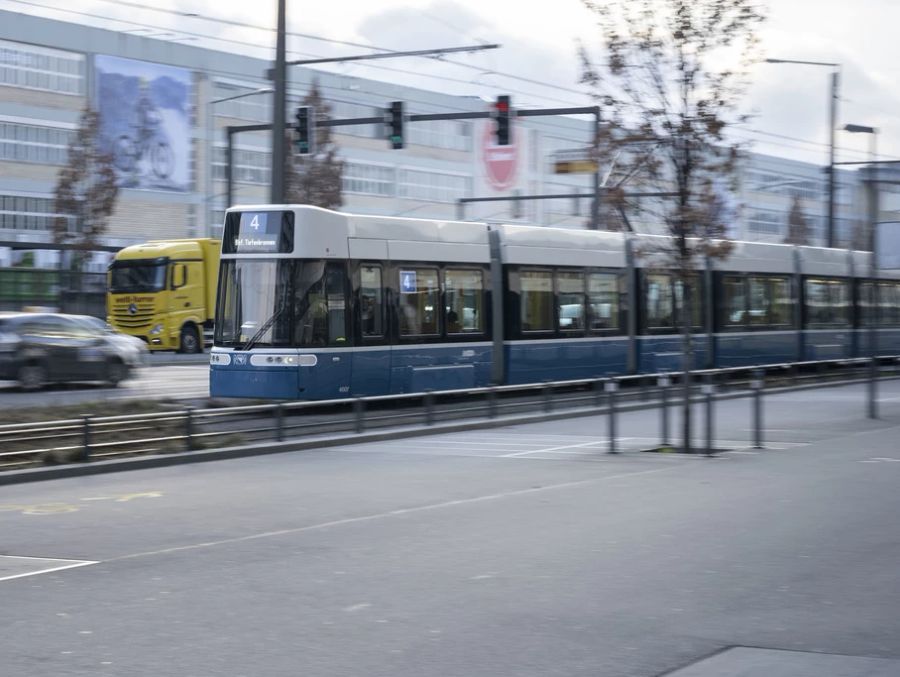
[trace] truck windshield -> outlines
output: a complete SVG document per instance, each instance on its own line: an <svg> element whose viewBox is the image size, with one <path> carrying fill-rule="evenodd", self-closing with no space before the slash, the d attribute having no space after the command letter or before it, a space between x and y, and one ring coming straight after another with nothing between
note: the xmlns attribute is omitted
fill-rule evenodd
<svg viewBox="0 0 900 677"><path fill-rule="evenodd" d="M292 262L287 260L279 261L254 259L250 260L226 260L221 263L219 297L216 309L215 328L215 345L241 348L250 343L255 346L285 346L290 344L292 319L290 304L290 283Z"/></svg>
<svg viewBox="0 0 900 677"><path fill-rule="evenodd" d="M115 261L110 268L110 292L115 293L155 292L165 290L167 266L165 262L137 260L133 261Z"/></svg>

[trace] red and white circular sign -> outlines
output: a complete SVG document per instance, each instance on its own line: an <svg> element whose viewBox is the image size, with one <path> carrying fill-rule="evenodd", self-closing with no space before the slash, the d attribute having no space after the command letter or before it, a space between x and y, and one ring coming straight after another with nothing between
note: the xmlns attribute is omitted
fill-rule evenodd
<svg viewBox="0 0 900 677"><path fill-rule="evenodd" d="M504 146L496 145L495 124L494 120L488 120L483 126L481 154L488 183L497 191L507 190L513 186L515 182L518 166L519 145L517 141L519 131L511 120L511 144Z"/></svg>

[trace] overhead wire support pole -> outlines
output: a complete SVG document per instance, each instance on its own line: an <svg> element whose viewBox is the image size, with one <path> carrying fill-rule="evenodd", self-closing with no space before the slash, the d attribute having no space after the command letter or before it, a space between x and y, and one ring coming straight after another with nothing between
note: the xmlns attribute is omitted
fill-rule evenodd
<svg viewBox="0 0 900 677"><path fill-rule="evenodd" d="M285 163L286 159L285 134L281 131L285 128L286 118L286 0L278 0L277 34L276 41L276 57L272 78L274 87L272 149L270 203L275 204L283 204L285 197Z"/></svg>

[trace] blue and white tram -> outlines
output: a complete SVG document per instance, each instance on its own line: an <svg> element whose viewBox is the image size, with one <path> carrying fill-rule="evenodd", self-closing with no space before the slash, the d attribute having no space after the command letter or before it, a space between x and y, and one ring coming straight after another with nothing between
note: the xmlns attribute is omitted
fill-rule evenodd
<svg viewBox="0 0 900 677"><path fill-rule="evenodd" d="M521 383L680 369L680 283L662 267L640 256L643 237L612 233L345 214L307 206L232 207L226 215L210 376L211 395L228 397L314 399L474 387L497 383ZM800 360L829 359L868 354L864 331L872 315L868 253L753 243L737 243L731 257L697 272L693 295L694 363L697 367L751 365ZM879 282L879 352L895 355L900 347L900 281L884 274Z"/></svg>

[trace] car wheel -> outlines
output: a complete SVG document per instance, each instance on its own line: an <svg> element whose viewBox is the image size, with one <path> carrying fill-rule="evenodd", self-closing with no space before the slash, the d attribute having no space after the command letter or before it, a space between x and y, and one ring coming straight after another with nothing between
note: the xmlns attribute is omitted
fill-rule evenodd
<svg viewBox="0 0 900 677"><path fill-rule="evenodd" d="M193 325L187 325L182 328L180 338L180 352L192 354L201 352L202 348L197 330Z"/></svg>
<svg viewBox="0 0 900 677"><path fill-rule="evenodd" d="M126 369L124 364L118 361L114 361L109 363L108 367L107 378L108 383L113 387L116 387L125 379L127 375Z"/></svg>
<svg viewBox="0 0 900 677"><path fill-rule="evenodd" d="M21 389L27 391L36 391L42 389L45 385L47 381L47 371L41 364L27 364L20 367L18 374L18 379Z"/></svg>

